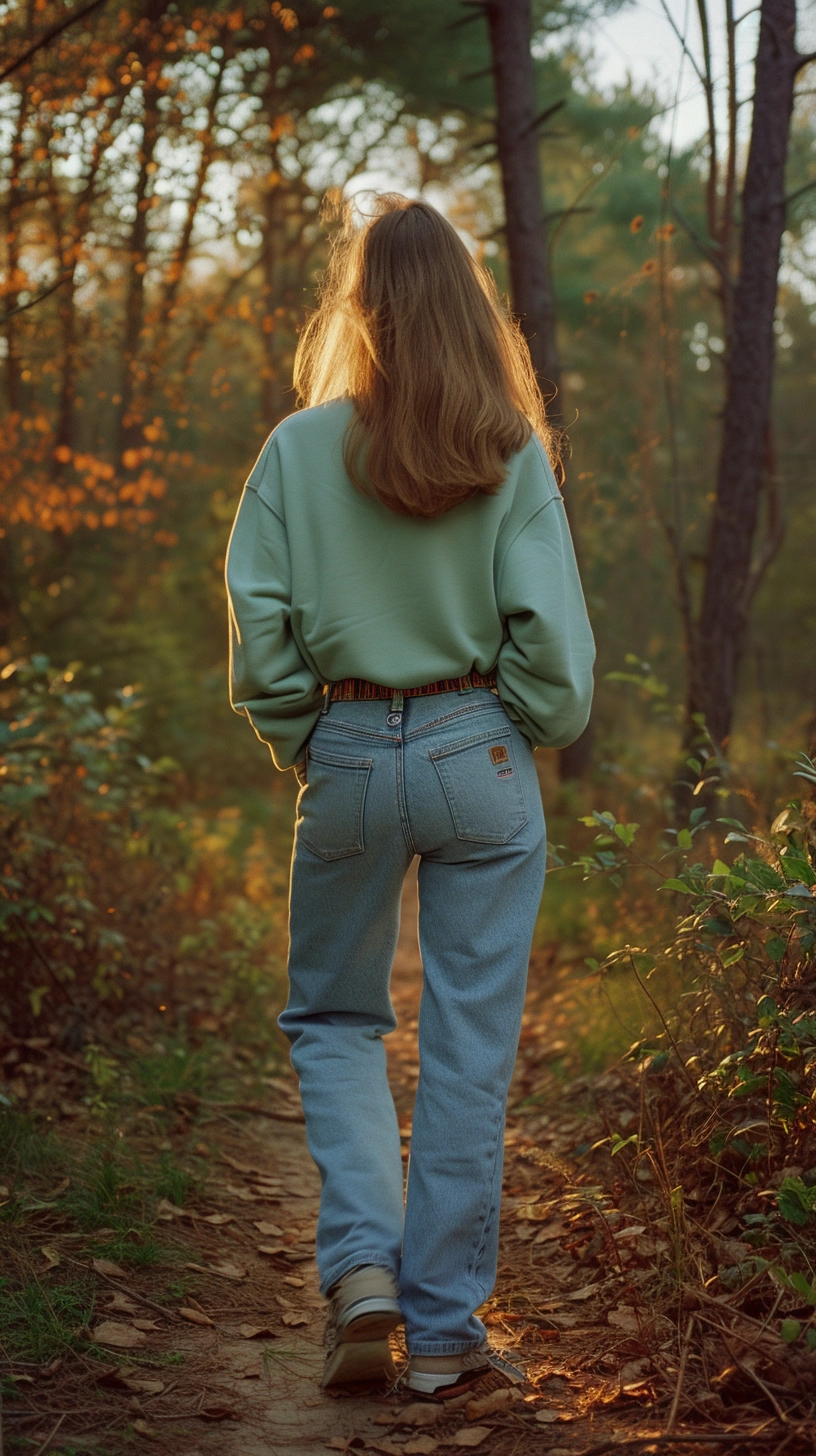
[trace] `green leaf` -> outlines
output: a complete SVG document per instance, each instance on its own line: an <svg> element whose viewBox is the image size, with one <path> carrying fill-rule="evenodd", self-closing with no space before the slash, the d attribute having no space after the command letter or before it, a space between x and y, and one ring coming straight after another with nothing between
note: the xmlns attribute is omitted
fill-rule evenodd
<svg viewBox="0 0 816 1456"><path fill-rule="evenodd" d="M599 967L599 962L595 958L591 957L586 957L584 963L588 966L593 970L597 970Z"/></svg>
<svg viewBox="0 0 816 1456"><path fill-rule="evenodd" d="M727 968L735 964L743 959L745 952L745 946L738 946L723 953L721 958L723 966Z"/></svg>
<svg viewBox="0 0 816 1456"><path fill-rule="evenodd" d="M782 1338L785 1343L790 1344L794 1342L800 1335L802 1328L801 1322L795 1319L789 1318L782 1321L780 1327L780 1333Z"/></svg>
<svg viewBox="0 0 816 1456"><path fill-rule="evenodd" d="M663 885L659 887L662 890L670 890L687 894L693 893L690 887L678 878L669 878Z"/></svg>
<svg viewBox="0 0 816 1456"><path fill-rule="evenodd" d="M29 999L33 1016L37 1019L41 1013L43 1001L51 988L47 985L41 985L31 989L29 993Z"/></svg>
<svg viewBox="0 0 816 1456"><path fill-rule="evenodd" d="M786 940L776 935L769 938L765 945L765 950L769 960L775 963L780 961L784 956L787 946Z"/></svg>
<svg viewBox="0 0 816 1456"><path fill-rule="evenodd" d="M787 1221L799 1226L804 1226L808 1221L816 1205L816 1188L808 1189L800 1177L788 1177L783 1180L777 1194L777 1206L782 1217Z"/></svg>
<svg viewBox="0 0 816 1456"><path fill-rule="evenodd" d="M690 757L685 760L687 766L693 769L699 778L702 775L703 767L699 760Z"/></svg>
<svg viewBox="0 0 816 1456"><path fill-rule="evenodd" d="M614 831L615 835L629 848L640 826L636 823L625 824L621 823L616 823Z"/></svg>
<svg viewBox="0 0 816 1456"><path fill-rule="evenodd" d="M710 873L713 877L730 876L731 870L729 866L725 864L722 860L716 859L713 867Z"/></svg>
<svg viewBox="0 0 816 1456"><path fill-rule="evenodd" d="M682 849L691 849L693 844L692 834L689 830L684 828L678 832L677 841L678 847Z"/></svg>
<svg viewBox="0 0 816 1456"><path fill-rule="evenodd" d="M617 1133L613 1133L611 1140L611 1155L615 1156L628 1146L638 1141L638 1134L633 1134L626 1138Z"/></svg>
<svg viewBox="0 0 816 1456"><path fill-rule="evenodd" d="M808 1303L816 1305L816 1286L812 1285L805 1274L799 1271L790 1274L790 1283L792 1287L797 1293L801 1294Z"/></svg>

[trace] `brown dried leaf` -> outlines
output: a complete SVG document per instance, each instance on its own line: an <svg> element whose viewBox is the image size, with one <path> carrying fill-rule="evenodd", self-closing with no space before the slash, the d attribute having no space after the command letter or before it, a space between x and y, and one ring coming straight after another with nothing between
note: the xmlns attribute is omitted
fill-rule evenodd
<svg viewBox="0 0 816 1456"><path fill-rule="evenodd" d="M265 1237L280 1238L283 1236L283 1230L275 1223L268 1221L260 1220L254 1222L254 1226L261 1235Z"/></svg>
<svg viewBox="0 0 816 1456"><path fill-rule="evenodd" d="M295 1288L301 1289L305 1287L305 1281L299 1277L294 1275L284 1276L282 1283Z"/></svg>
<svg viewBox="0 0 816 1456"><path fill-rule="evenodd" d="M58 1267L61 1263L61 1257L52 1246L42 1246L40 1251L47 1261L46 1268L50 1269Z"/></svg>
<svg viewBox="0 0 816 1456"><path fill-rule="evenodd" d="M122 1382L126 1389L133 1393L139 1394L154 1395L162 1393L165 1389L165 1383L161 1381L123 1376Z"/></svg>
<svg viewBox="0 0 816 1456"><path fill-rule="evenodd" d="M636 1311L632 1306L620 1305L607 1313L607 1320L610 1325L621 1329L627 1333L637 1333L639 1329L639 1323Z"/></svg>
<svg viewBox="0 0 816 1456"><path fill-rule="evenodd" d="M180 1317L192 1323L203 1326L213 1326L214 1322L206 1313L188 1306L181 1306L177 1312Z"/></svg>
<svg viewBox="0 0 816 1456"><path fill-rule="evenodd" d="M227 1407L215 1405L201 1408L198 1413L199 1417L209 1422L218 1422L228 1420L239 1421L242 1419L240 1415L232 1409Z"/></svg>
<svg viewBox="0 0 816 1456"><path fill-rule="evenodd" d="M112 1311L117 1311L131 1314L135 1313L138 1307L128 1295L118 1289L112 1292L111 1297L106 1305L106 1309Z"/></svg>
<svg viewBox="0 0 816 1456"><path fill-rule="evenodd" d="M234 1221L234 1215L229 1213L215 1213L203 1217L202 1221L217 1227L226 1225Z"/></svg>
<svg viewBox="0 0 816 1456"><path fill-rule="evenodd" d="M274 1244L264 1244L256 1246L256 1252L266 1256L273 1256L278 1255L285 1251L286 1246L279 1241Z"/></svg>
<svg viewBox="0 0 816 1456"><path fill-rule="evenodd" d="M92 1267L97 1274L113 1278L126 1278L127 1276L124 1270L112 1261L103 1258L99 1259L94 1258L92 1261Z"/></svg>
<svg viewBox="0 0 816 1456"><path fill-rule="evenodd" d="M172 1219L181 1219L194 1216L186 1210L174 1204L165 1198L162 1198L157 1205L157 1212L158 1216L166 1221Z"/></svg>
<svg viewBox="0 0 816 1456"><path fill-rule="evenodd" d="M226 1262L204 1266L193 1262L186 1262L183 1267L200 1273L215 1275L222 1278L237 1281L243 1280L247 1275L247 1270L236 1265Z"/></svg>
<svg viewBox="0 0 816 1456"><path fill-rule="evenodd" d="M401 1446L401 1450L411 1456L428 1456L439 1448L440 1441L428 1435L420 1435L410 1439Z"/></svg>
<svg viewBox="0 0 816 1456"><path fill-rule="evenodd" d="M311 1322L310 1316L294 1311L286 1311L282 1316L282 1322L289 1327L308 1326Z"/></svg>
<svg viewBox="0 0 816 1456"><path fill-rule="evenodd" d="M571 1301L576 1302L583 1301L598 1295L598 1286L595 1284L590 1284L582 1287L574 1292L567 1294L566 1298Z"/></svg>
<svg viewBox="0 0 816 1456"><path fill-rule="evenodd" d="M132 1348L147 1343L146 1334L130 1325L110 1320L99 1323L93 1331L93 1338L97 1343L118 1348Z"/></svg>
<svg viewBox="0 0 816 1456"><path fill-rule="evenodd" d="M268 1325L259 1325L243 1324L239 1327L238 1332L243 1339L250 1340L261 1338L275 1338L274 1333Z"/></svg>
<svg viewBox="0 0 816 1456"><path fill-rule="evenodd" d="M374 1423L379 1425L420 1427L433 1424L445 1413L442 1405L434 1405L423 1402L413 1402L402 1409L394 1409L385 1411L376 1417Z"/></svg>
<svg viewBox="0 0 816 1456"><path fill-rule="evenodd" d="M470 1448L478 1446L492 1434L493 1427L477 1425L460 1429L449 1441L451 1445Z"/></svg>
<svg viewBox="0 0 816 1456"><path fill-rule="evenodd" d="M139 1318L133 1320L133 1326L135 1329L147 1332L159 1331L163 1327L153 1320Z"/></svg>
<svg viewBox="0 0 816 1456"><path fill-rule="evenodd" d="M138 1418L133 1423L132 1431L150 1440L154 1440L158 1439L158 1433L152 1429L144 1419Z"/></svg>
<svg viewBox="0 0 816 1456"><path fill-rule="evenodd" d="M465 1416L468 1421L478 1420L487 1415L494 1413L516 1397L515 1390L505 1387L493 1391L480 1398L475 1398L469 1401L465 1408Z"/></svg>

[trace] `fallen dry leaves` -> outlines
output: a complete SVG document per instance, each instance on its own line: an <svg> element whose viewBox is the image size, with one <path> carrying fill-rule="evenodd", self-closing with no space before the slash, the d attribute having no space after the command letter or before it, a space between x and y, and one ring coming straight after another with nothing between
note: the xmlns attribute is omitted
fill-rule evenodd
<svg viewBox="0 0 816 1456"><path fill-rule="evenodd" d="M180 1306L177 1311L178 1315L185 1320L196 1325L214 1327L214 1321L202 1311L188 1306Z"/></svg>
<svg viewBox="0 0 816 1456"><path fill-rule="evenodd" d="M147 1343L146 1334L141 1330L117 1321L106 1320L97 1325L93 1330L92 1337L96 1343L117 1348L134 1348Z"/></svg>

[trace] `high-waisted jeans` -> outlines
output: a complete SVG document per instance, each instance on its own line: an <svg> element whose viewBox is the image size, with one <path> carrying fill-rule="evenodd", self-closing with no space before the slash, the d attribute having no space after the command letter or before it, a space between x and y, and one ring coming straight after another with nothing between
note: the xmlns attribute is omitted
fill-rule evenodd
<svg viewBox="0 0 816 1456"><path fill-rule="evenodd" d="M530 947L545 876L545 825L532 751L490 689L472 689L399 701L336 702L320 719L308 746L307 784L299 796L291 884L289 998L279 1024L292 1044L292 1062L299 1076L309 1148L323 1178L316 1253L324 1293L356 1265L388 1267L398 1280L410 1352L439 1356L478 1348L486 1334L474 1312L492 1291L496 1271L506 1098L519 1036ZM389 993L404 878L414 856L419 856L419 936L424 975L419 1021L420 1065L405 1208L398 1122L386 1075L384 1036L397 1025Z"/></svg>

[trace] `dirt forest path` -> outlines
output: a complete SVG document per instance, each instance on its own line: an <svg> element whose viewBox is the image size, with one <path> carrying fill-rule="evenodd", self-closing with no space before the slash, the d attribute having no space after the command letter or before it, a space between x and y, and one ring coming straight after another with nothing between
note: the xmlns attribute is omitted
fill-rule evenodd
<svg viewBox="0 0 816 1456"><path fill-rule="evenodd" d="M95 1282L93 1318L85 1334L108 1358L81 1354L43 1368L17 1364L17 1399L7 1407L7 1434L16 1453L153 1451L158 1456L320 1456L329 1451L362 1451L394 1456L476 1449L484 1456L574 1456L662 1429L678 1382L671 1325L660 1316L647 1320L637 1293L661 1252L616 1206L616 1188L605 1189L584 1156L605 1129L586 1087L554 1101L555 1085L542 1070L542 1048L552 1036L551 981L546 957L534 961L508 1120L499 1273L496 1291L482 1313L495 1346L526 1371L526 1385L508 1390L492 1375L474 1391L442 1406L414 1401L405 1392L374 1390L329 1395L320 1390L325 1305L319 1294L314 1256L319 1180L307 1151L296 1081L290 1072L266 1079L269 1092L261 1104L201 1104L194 1129L182 1114L161 1146L182 1157L192 1146L203 1172L182 1206L164 1198L157 1207L170 1261L126 1270L103 1258L78 1263ZM416 1035L422 973L416 938L416 882L408 876L392 989L400 1024L388 1043L389 1068L407 1160L418 1069ZM40 1203L43 1233L51 1242L34 1254L70 1269L80 1250L46 1201ZM613 1072L591 1084L608 1108L620 1095L621 1079ZM617 1108L616 1123L636 1114Z"/></svg>
<svg viewBox="0 0 816 1456"><path fill-rule="evenodd" d="M619 1374L625 1359L613 1356L614 1378L595 1379L570 1358L569 1344L598 1349L598 1333L578 1314L593 1291L570 1256L555 1258L566 1229L559 1217L547 1221L538 1201L542 1179L562 1181L558 1154L544 1157L551 1167L521 1162L519 1154L530 1142L515 1118L508 1122L505 1207L499 1282L486 1318L496 1344L528 1369L529 1385L511 1392L490 1381L445 1407L411 1401L407 1394L370 1391L329 1396L320 1390L324 1312L312 1251L320 1182L308 1155L293 1084L280 1086L276 1118L258 1117L237 1131L212 1175L208 1206L187 1228L198 1249L197 1296L186 1303L211 1323L175 1325L172 1338L186 1358L181 1382L198 1413L191 1421L172 1416L170 1391L152 1398L134 1393L130 1404L137 1431L163 1445L171 1429L173 1450L183 1456L321 1456L328 1451L357 1450L411 1456L478 1447L483 1456L521 1456L537 1450L555 1456L580 1451L602 1434L591 1397L602 1391L608 1405L617 1403L626 1374L635 1378L634 1396L652 1393L639 1368ZM406 880L400 940L394 967L393 994L400 1025L388 1042L389 1069L407 1159L413 1098L418 1074L416 1034L422 971L416 937L416 881L413 873ZM602 1314L601 1350L612 1332ZM522 1091L526 1066L522 1055L516 1077ZM606 1435L621 1423L600 1420ZM619 1345L627 1332L617 1329Z"/></svg>

